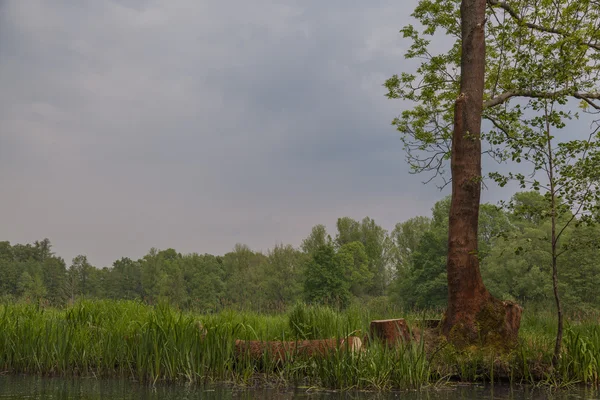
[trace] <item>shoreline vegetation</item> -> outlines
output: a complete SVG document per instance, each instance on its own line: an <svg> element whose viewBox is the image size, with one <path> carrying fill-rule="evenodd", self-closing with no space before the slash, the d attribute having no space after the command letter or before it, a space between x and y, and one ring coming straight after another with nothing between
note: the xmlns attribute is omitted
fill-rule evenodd
<svg viewBox="0 0 600 400"><path fill-rule="evenodd" d="M556 367L551 367L555 333L555 316L551 311L523 314L518 346L511 352L473 346L459 350L438 337L434 328L418 331L422 321L441 318L438 312L404 312L391 306L374 309L355 304L340 312L326 306L314 306L298 303L285 313L271 314L229 310L213 314L201 314L180 310L165 303L150 306L137 301L80 300L63 308L44 307L37 303L7 302L0 305L0 373L19 373L55 376L121 377L149 384L172 382L199 384L221 382L249 386L307 387L344 390L376 390L415 389L454 381L467 382L503 382L561 387L577 384L600 385L600 335L599 314L571 316L565 334L561 356ZM363 345L359 348L351 348L352 340L340 340L326 352L286 353L286 357L271 357L267 351L257 357L239 343L280 342L298 342L321 339L344 339L350 336L361 338ZM369 321L386 318L405 318L414 339L391 346L369 335Z"/></svg>
<svg viewBox="0 0 600 400"><path fill-rule="evenodd" d="M500 333L485 336L497 338L486 348L476 345L458 349L442 340L437 329L418 330L425 321L439 320L448 305L448 278L447 273L449 196L435 203L430 217L415 217L396 225L390 233L368 216L359 221L348 217L338 218L333 237L322 224L314 227L298 248L280 244L264 253L240 244L224 255L189 253L153 248L140 259L120 258L109 267L95 268L84 254L74 257L70 266L54 252L49 238L29 244L0 242L0 373L127 378L151 385L160 382L204 383L221 382L250 386L304 387L343 390L374 390L413 389L450 382L509 382L561 387L577 383L597 386L600 382L600 291L600 255L596 240L600 235L600 225L574 225L565 230L561 239L566 251L560 258L558 287L553 286L551 247L548 240L551 224L546 217L528 211L546 209L546 198L535 192L517 192L512 198L510 208L482 204L479 232L481 274L492 296L517 303L524 308L517 346L509 353ZM403 318L411 331L403 334L413 340L392 346L370 336L370 322ZM557 330L554 289L560 290L566 323L562 349L554 367L552 358Z"/></svg>

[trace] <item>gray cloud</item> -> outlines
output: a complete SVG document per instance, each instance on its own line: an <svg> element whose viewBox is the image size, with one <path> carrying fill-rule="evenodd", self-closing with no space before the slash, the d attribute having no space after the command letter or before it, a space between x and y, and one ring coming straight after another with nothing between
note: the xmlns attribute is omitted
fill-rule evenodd
<svg viewBox="0 0 600 400"><path fill-rule="evenodd" d="M82 252L100 267L121 256L140 257L152 246L189 251L224 253L238 241L263 250L280 241L297 245L315 223L325 223L333 229L336 218L345 215L360 218L369 215L387 228L416 214L426 214L441 194L432 186L421 186L422 177L409 175L398 136L389 124L402 105L384 98L383 81L406 66L402 54L406 45L398 31L416 2L375 1L365 5L339 1L325 2L310 1L200 2L191 0L149 1L142 0L59 2L7 0L0 7L0 177L3 187L0 236L12 242L29 242L49 236L57 252L68 259Z"/></svg>

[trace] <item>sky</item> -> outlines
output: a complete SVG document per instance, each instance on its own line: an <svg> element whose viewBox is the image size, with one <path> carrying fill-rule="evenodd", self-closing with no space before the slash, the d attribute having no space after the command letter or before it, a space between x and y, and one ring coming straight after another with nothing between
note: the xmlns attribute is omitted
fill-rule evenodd
<svg viewBox="0 0 600 400"><path fill-rule="evenodd" d="M402 57L409 44L398 31L411 20L416 0L329 1L257 0L203 1L193 0L0 0L0 184L2 188L0 239L23 244L49 237L56 253L68 261L83 253L94 266L103 267L122 257L140 258L153 247L189 252L224 254L240 242L263 252L279 243L299 245L315 224L325 224L333 236L337 218L347 216L358 219L368 216L387 229L416 215L429 215L432 205L448 193L423 183L425 176L410 175L400 137L390 122L407 105L385 97L384 81L394 74L415 68Z"/></svg>

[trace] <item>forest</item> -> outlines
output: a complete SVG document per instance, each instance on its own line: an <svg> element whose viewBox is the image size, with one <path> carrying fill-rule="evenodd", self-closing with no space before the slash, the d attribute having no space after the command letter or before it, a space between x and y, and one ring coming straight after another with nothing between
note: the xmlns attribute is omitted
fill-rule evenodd
<svg viewBox="0 0 600 400"><path fill-rule="evenodd" d="M298 302L344 309L355 302L374 306L390 304L406 310L443 309L447 303L447 285L446 266L450 197L437 201L429 216L418 216L397 224L389 233L368 216L360 221L345 217L337 219L335 234L328 233L324 225L316 225L299 246L278 244L265 253L257 252L242 244L236 244L231 251L223 255L180 253L175 249L152 249L140 259L120 258L109 267L97 268L90 263L85 255L78 255L69 263L53 252L50 239L45 239L29 244L12 244L8 241L0 242L0 294L3 302L19 300L60 307L82 299L108 299L139 300L151 305L166 302L177 308L208 314L230 309L271 313L285 311ZM503 207L482 203L479 225L479 234L481 271L485 284L495 297L517 301L527 310L545 310L554 308L551 271L550 219L547 212L549 199L535 191L517 193ZM567 211L559 218L566 227L559 241L558 273L561 298L568 313L584 313L600 309L600 225L577 224L577 217Z"/></svg>

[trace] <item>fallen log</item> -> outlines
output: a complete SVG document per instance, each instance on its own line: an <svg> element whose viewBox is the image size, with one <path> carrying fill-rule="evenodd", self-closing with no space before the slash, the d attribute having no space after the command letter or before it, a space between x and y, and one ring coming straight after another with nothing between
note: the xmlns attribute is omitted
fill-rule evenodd
<svg viewBox="0 0 600 400"><path fill-rule="evenodd" d="M361 338L350 336L343 339L302 340L304 341L255 341L235 340L235 352L237 356L247 355L253 359L259 359L265 356L274 361L284 361L296 356L301 356L310 357L314 355L318 355L323 356L332 351L338 350L343 351L347 350L353 353L361 350L362 346Z"/></svg>

